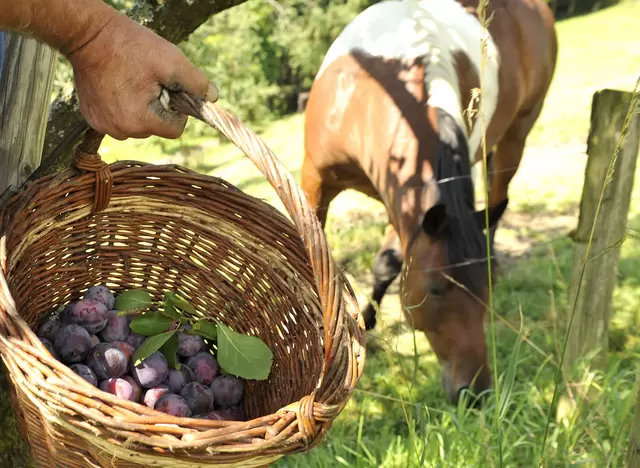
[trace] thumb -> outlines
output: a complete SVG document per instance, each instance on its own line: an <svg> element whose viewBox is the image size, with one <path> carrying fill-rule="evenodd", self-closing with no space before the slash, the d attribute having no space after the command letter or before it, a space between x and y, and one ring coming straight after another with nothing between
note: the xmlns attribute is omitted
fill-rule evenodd
<svg viewBox="0 0 640 468"><path fill-rule="evenodd" d="M180 51L174 64L167 66L167 70L170 76L166 85L169 89L182 89L197 97L213 103L217 101L219 97L219 91L216 85L208 79L206 75L186 58Z"/></svg>

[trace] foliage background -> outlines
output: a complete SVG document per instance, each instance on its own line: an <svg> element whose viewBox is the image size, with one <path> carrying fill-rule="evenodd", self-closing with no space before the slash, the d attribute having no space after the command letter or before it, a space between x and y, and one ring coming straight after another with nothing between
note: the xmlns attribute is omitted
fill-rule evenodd
<svg viewBox="0 0 640 468"><path fill-rule="evenodd" d="M192 62L203 70L220 88L222 104L255 129L261 129L268 123L296 111L298 94L308 90L329 46L348 22L360 12L378 1L374 0L250 0L210 18L180 46ZM560 16L583 13L613 3L618 0L547 0ZM61 56L54 84L54 95L72 91L72 75L68 62ZM104 0L123 12L135 4L135 0ZM192 136L199 136L205 127L193 124L188 129Z"/></svg>

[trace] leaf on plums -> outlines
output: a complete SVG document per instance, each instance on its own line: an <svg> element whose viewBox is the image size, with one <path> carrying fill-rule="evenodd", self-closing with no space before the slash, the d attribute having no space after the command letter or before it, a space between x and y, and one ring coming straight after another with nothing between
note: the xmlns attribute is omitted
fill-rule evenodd
<svg viewBox="0 0 640 468"><path fill-rule="evenodd" d="M164 355L167 360L170 367L176 370L180 370L181 363L179 361L177 357L177 350L179 346L179 342L177 334L173 334L162 346L161 351Z"/></svg>
<svg viewBox="0 0 640 468"><path fill-rule="evenodd" d="M165 298L165 300L163 304L163 313L168 316L176 320L180 320L181 316L180 312L176 309L172 303Z"/></svg>
<svg viewBox="0 0 640 468"><path fill-rule="evenodd" d="M188 331L189 334L193 334L198 335L211 340L215 340L217 336L217 326L213 323L209 322L205 320L198 320L192 327L192 329Z"/></svg>
<svg viewBox="0 0 640 468"><path fill-rule="evenodd" d="M114 306L115 310L131 312L140 311L149 307L152 303L152 297L150 293L143 289L131 289L123 292L118 295L115 300Z"/></svg>
<svg viewBox="0 0 640 468"><path fill-rule="evenodd" d="M217 359L219 364L224 371L229 374L246 379L264 380L268 378L273 360L273 353L265 343L257 337L238 333L232 330L220 322L217 323Z"/></svg>
<svg viewBox="0 0 640 468"><path fill-rule="evenodd" d="M130 324L130 329L139 335L148 336L156 335L160 333L165 332L169 329L174 322L173 319L157 312L143 314L133 319Z"/></svg>
<svg viewBox="0 0 640 468"><path fill-rule="evenodd" d="M169 303L176 309L192 314L196 314L196 308L187 301L181 298L172 292L166 292L164 297L165 303Z"/></svg>
<svg viewBox="0 0 640 468"><path fill-rule="evenodd" d="M161 349L166 342L176 333L176 330L170 331L153 336L148 337L136 350L133 355L133 359L134 367L138 365L145 359L153 353Z"/></svg>

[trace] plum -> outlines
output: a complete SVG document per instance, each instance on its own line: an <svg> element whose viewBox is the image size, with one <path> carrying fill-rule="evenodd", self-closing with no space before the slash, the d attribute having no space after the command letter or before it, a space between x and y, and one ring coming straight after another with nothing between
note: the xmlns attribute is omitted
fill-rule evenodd
<svg viewBox="0 0 640 468"><path fill-rule="evenodd" d="M55 338L61 327L60 321L49 319L40 326L37 333L38 337L47 339L48 341L53 342Z"/></svg>
<svg viewBox="0 0 640 468"><path fill-rule="evenodd" d="M164 355L159 351L155 351L136 366L132 366L132 374L134 378L142 388L149 388L156 387L166 379L168 374L169 368L168 363Z"/></svg>
<svg viewBox="0 0 640 468"><path fill-rule="evenodd" d="M92 348L96 346L101 343L101 341L97 335L93 334L92 336L91 334L91 344Z"/></svg>
<svg viewBox="0 0 640 468"><path fill-rule="evenodd" d="M109 289L109 288L103 285L96 285L89 288L84 294L83 299L93 299L98 301L104 304L107 309L113 309L115 301L115 298L113 294Z"/></svg>
<svg viewBox="0 0 640 468"><path fill-rule="evenodd" d="M230 375L221 375L211 382L210 387L213 393L216 405L226 407L237 405L242 400L243 394L243 381L237 377Z"/></svg>
<svg viewBox="0 0 640 468"><path fill-rule="evenodd" d="M129 344L135 349L136 349L145 341L146 337L142 335L140 335L132 331L130 331L127 337L124 341Z"/></svg>
<svg viewBox="0 0 640 468"><path fill-rule="evenodd" d="M215 412L221 416L223 420L240 421L246 421L246 416L242 407L238 405L222 408L217 409Z"/></svg>
<svg viewBox="0 0 640 468"><path fill-rule="evenodd" d="M107 314L108 310L104 304L94 299L83 299L76 302L72 307L61 314L61 322L64 324L73 324L82 326L91 334L95 334L102 330L107 325Z"/></svg>
<svg viewBox="0 0 640 468"><path fill-rule="evenodd" d="M104 342L125 341L130 333L129 323L126 317L118 315L118 310L111 310L107 312L107 322L104 328L100 332L100 337Z"/></svg>
<svg viewBox="0 0 640 468"><path fill-rule="evenodd" d="M243 410L240 406L231 406L233 407L220 408L213 411L207 413L207 418L213 420L243 421L246 421L246 417Z"/></svg>
<svg viewBox="0 0 640 468"><path fill-rule="evenodd" d="M45 338L39 337L40 340L47 349L52 355L55 359L59 360L59 358L54 346L49 340Z"/></svg>
<svg viewBox="0 0 640 468"><path fill-rule="evenodd" d="M154 405L154 409L161 412L178 417L191 417L191 411L187 403L184 398L176 394L168 393L159 398Z"/></svg>
<svg viewBox="0 0 640 468"><path fill-rule="evenodd" d="M195 376L193 372L190 368L185 365L181 365L179 370L174 369L170 369L168 375L166 379L163 383L170 388L172 393L179 394L186 384L193 382L195 380Z"/></svg>
<svg viewBox="0 0 640 468"><path fill-rule="evenodd" d="M83 364L74 364L70 366L71 371L72 370L81 377L92 385L98 387L98 381L97 377L93 371L87 366Z"/></svg>
<svg viewBox="0 0 640 468"><path fill-rule="evenodd" d="M90 350L86 363L94 372L100 380L122 377L127 371L129 361L123 351L115 345L111 343L101 343Z"/></svg>
<svg viewBox="0 0 640 468"><path fill-rule="evenodd" d="M147 406L153 409L157 400L161 397L167 394L170 394L171 392L168 386L164 385L160 385L160 386L148 389L144 392L143 399L143 403Z"/></svg>
<svg viewBox="0 0 640 468"><path fill-rule="evenodd" d="M136 402L140 401L141 394L142 392L141 388L132 376L125 374L125 375L121 377L123 379L130 383L134 391L134 396L132 401L136 401Z"/></svg>
<svg viewBox="0 0 640 468"><path fill-rule="evenodd" d="M182 357L187 357L194 356L204 348L205 344L203 338L197 335L192 335L182 331L177 332L178 343L177 354ZM181 327L182 330L190 330L192 325L186 324Z"/></svg>
<svg viewBox="0 0 640 468"><path fill-rule="evenodd" d="M210 411L213 409L214 397L212 390L208 387L196 382L192 382L184 386L180 393L180 395L187 403L192 413L199 414L205 413Z"/></svg>
<svg viewBox="0 0 640 468"><path fill-rule="evenodd" d="M219 366L215 358L208 352L202 351L193 356L189 357L186 364L194 373L195 381L196 381L204 385L209 385L218 376L220 371Z"/></svg>
<svg viewBox="0 0 640 468"><path fill-rule="evenodd" d="M207 412L206 418L212 420L225 420L225 419L221 413L219 411L215 410L208 413Z"/></svg>
<svg viewBox="0 0 640 468"><path fill-rule="evenodd" d="M89 334L86 329L79 325L74 324L70 324L62 327L56 336L53 345L60 359L66 364L80 363L85 359L91 348L91 339Z"/></svg>
<svg viewBox="0 0 640 468"><path fill-rule="evenodd" d="M127 360L131 360L132 357L135 351L134 347L128 343L124 341L115 341L111 343L117 347L125 353Z"/></svg>
<svg viewBox="0 0 640 468"><path fill-rule="evenodd" d="M109 378L101 382L99 388L103 391L110 393L120 398L126 399L131 401L135 401L135 390L131 383L126 380L122 378Z"/></svg>

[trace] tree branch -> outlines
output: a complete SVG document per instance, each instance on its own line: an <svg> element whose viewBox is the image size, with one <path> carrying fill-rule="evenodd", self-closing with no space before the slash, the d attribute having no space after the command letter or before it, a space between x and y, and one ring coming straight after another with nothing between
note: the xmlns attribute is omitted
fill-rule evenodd
<svg viewBox="0 0 640 468"><path fill-rule="evenodd" d="M191 33L215 14L245 2L246 0L168 0L161 2L154 0L136 0L134 6L126 12L128 16L170 42L177 44L188 38ZM37 170L38 176L50 173L60 167L65 167L69 165L72 155L71 151L79 141L81 136L74 135L74 138L64 138L85 120L80 112L77 96L74 90L70 95L57 98L52 104L50 109L43 151L42 167Z"/></svg>

